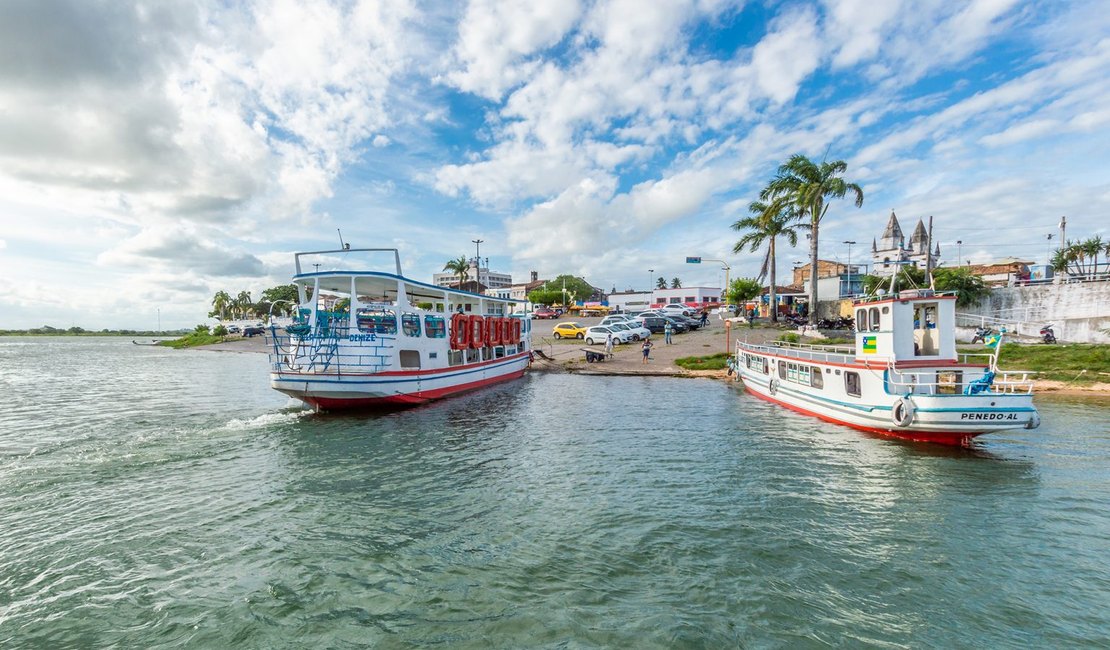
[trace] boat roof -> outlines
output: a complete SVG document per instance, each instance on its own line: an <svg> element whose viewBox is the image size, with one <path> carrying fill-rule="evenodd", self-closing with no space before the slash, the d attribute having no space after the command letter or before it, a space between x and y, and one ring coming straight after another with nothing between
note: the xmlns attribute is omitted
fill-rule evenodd
<svg viewBox="0 0 1110 650"><path fill-rule="evenodd" d="M429 301L443 300L449 296L463 297L507 304L520 301L464 291L448 287L439 286L410 279L399 275L374 271L335 270L297 274L293 278L294 282L312 284L318 277L321 290L347 295L351 290L351 278L355 277L355 287L358 294L391 301L396 301L398 282L404 282L406 293L409 299L425 299Z"/></svg>

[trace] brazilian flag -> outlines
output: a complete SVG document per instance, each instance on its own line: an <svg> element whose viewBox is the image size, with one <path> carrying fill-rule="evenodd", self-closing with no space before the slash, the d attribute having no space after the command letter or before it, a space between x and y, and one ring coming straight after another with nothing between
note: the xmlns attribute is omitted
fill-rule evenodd
<svg viewBox="0 0 1110 650"><path fill-rule="evenodd" d="M989 348L993 349L997 347L1001 339L1001 335L995 334L985 338L984 345Z"/></svg>

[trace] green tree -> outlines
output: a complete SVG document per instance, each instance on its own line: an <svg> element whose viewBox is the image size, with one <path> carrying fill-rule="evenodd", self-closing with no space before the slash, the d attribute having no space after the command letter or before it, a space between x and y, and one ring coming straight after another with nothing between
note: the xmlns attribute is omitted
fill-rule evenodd
<svg viewBox="0 0 1110 650"><path fill-rule="evenodd" d="M895 291L908 288L929 286L923 270L907 265L901 265L898 271L895 286ZM865 294L870 295L876 294L880 288L889 291L891 278L872 275L864 275L861 280Z"/></svg>
<svg viewBox="0 0 1110 650"><path fill-rule="evenodd" d="M656 279L656 289L664 289L668 288L667 283L664 277L661 276Z"/></svg>
<svg viewBox="0 0 1110 650"><path fill-rule="evenodd" d="M671 279L670 288L675 289L682 288L681 280L677 277Z"/></svg>
<svg viewBox="0 0 1110 650"><path fill-rule="evenodd" d="M847 169L846 163L841 160L816 164L803 154L795 154L785 163L779 167L776 176L760 194L760 199L766 201L784 197L793 204L793 212L801 219L808 219L808 228L810 232L810 301L809 318L811 323L816 323L818 308L818 252L820 223L828 211L830 199L840 199L852 194L856 207L862 207L864 195L859 185L844 180L841 176Z"/></svg>
<svg viewBox="0 0 1110 650"><path fill-rule="evenodd" d="M552 305L561 301L562 295L560 291L551 291L542 288L531 291L528 295L528 300L534 304L539 305Z"/></svg>
<svg viewBox="0 0 1110 650"><path fill-rule="evenodd" d="M749 205L750 216L741 219L732 224L732 229L739 231L749 231L734 245L733 253L741 253L746 246L753 253L767 242L767 251L757 280L761 281L769 275L769 297L772 321L777 322L776 269L776 239L782 235L792 247L797 245L797 233L793 224L796 220L793 204L785 197L779 197L767 203L756 201Z"/></svg>
<svg viewBox="0 0 1110 650"><path fill-rule="evenodd" d="M295 284L286 284L269 288L263 291L259 306L263 310L268 314L273 313L288 315L297 307L299 300L297 289Z"/></svg>
<svg viewBox="0 0 1110 650"><path fill-rule="evenodd" d="M214 296L212 301L213 311L209 312L209 317L214 317L223 320L227 318L228 310L232 303L232 298L225 290L219 290Z"/></svg>
<svg viewBox="0 0 1110 650"><path fill-rule="evenodd" d="M450 260L445 264L443 271L449 271L458 276L459 280L458 284L460 288L469 276L470 263L465 256L460 256L459 258Z"/></svg>
<svg viewBox="0 0 1110 650"><path fill-rule="evenodd" d="M586 300L596 295L597 290L582 278L568 274L560 275L545 283L542 289L546 291L555 292L559 293L558 302L563 302L563 294L564 288L566 293L566 302L569 303L578 300Z"/></svg>
<svg viewBox="0 0 1110 650"><path fill-rule="evenodd" d="M935 288L940 291L957 291L957 307L967 307L977 305L982 299L990 294L990 290L981 277L974 274L965 267L957 268L937 268L933 273Z"/></svg>
<svg viewBox="0 0 1110 650"><path fill-rule="evenodd" d="M754 278L736 278L730 282L726 295L728 302L739 306L746 302L751 300L758 296L762 289L760 281Z"/></svg>

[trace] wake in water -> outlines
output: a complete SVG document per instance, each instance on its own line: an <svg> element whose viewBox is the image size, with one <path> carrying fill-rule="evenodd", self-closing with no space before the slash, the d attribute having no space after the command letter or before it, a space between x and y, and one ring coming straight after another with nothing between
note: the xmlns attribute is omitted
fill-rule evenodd
<svg viewBox="0 0 1110 650"><path fill-rule="evenodd" d="M239 431L248 430L295 422L301 418L312 415L312 411L299 409L297 410L284 410L279 412L267 413L248 419L232 419L224 425L221 429L232 431Z"/></svg>

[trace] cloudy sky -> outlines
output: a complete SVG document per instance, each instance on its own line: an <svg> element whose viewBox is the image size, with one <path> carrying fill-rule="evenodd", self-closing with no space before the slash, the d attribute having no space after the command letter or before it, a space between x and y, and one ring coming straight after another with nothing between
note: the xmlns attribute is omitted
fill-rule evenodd
<svg viewBox="0 0 1110 650"><path fill-rule="evenodd" d="M848 178L864 187L864 208L834 203L823 226L821 256L846 260L851 239L855 263L895 209L907 231L930 214L946 261L1016 256L1043 261L1062 214L1067 216L1069 238L1110 234L1110 15L1102 1L930 0L824 0L819 2L699 0L252 1L5 0L0 15L0 327L134 327L187 327L203 321L214 291L260 290L289 280L293 251L337 247L339 230L354 247L399 247L406 274L426 281L450 259L473 254L475 238L496 271L580 274L604 289L644 288L651 270L689 285L719 285L719 264L686 265L686 255L729 260L733 276L756 274L758 255L730 253L739 234L729 228L782 161L793 153L848 161ZM781 270L807 255L801 247L780 252Z"/></svg>

